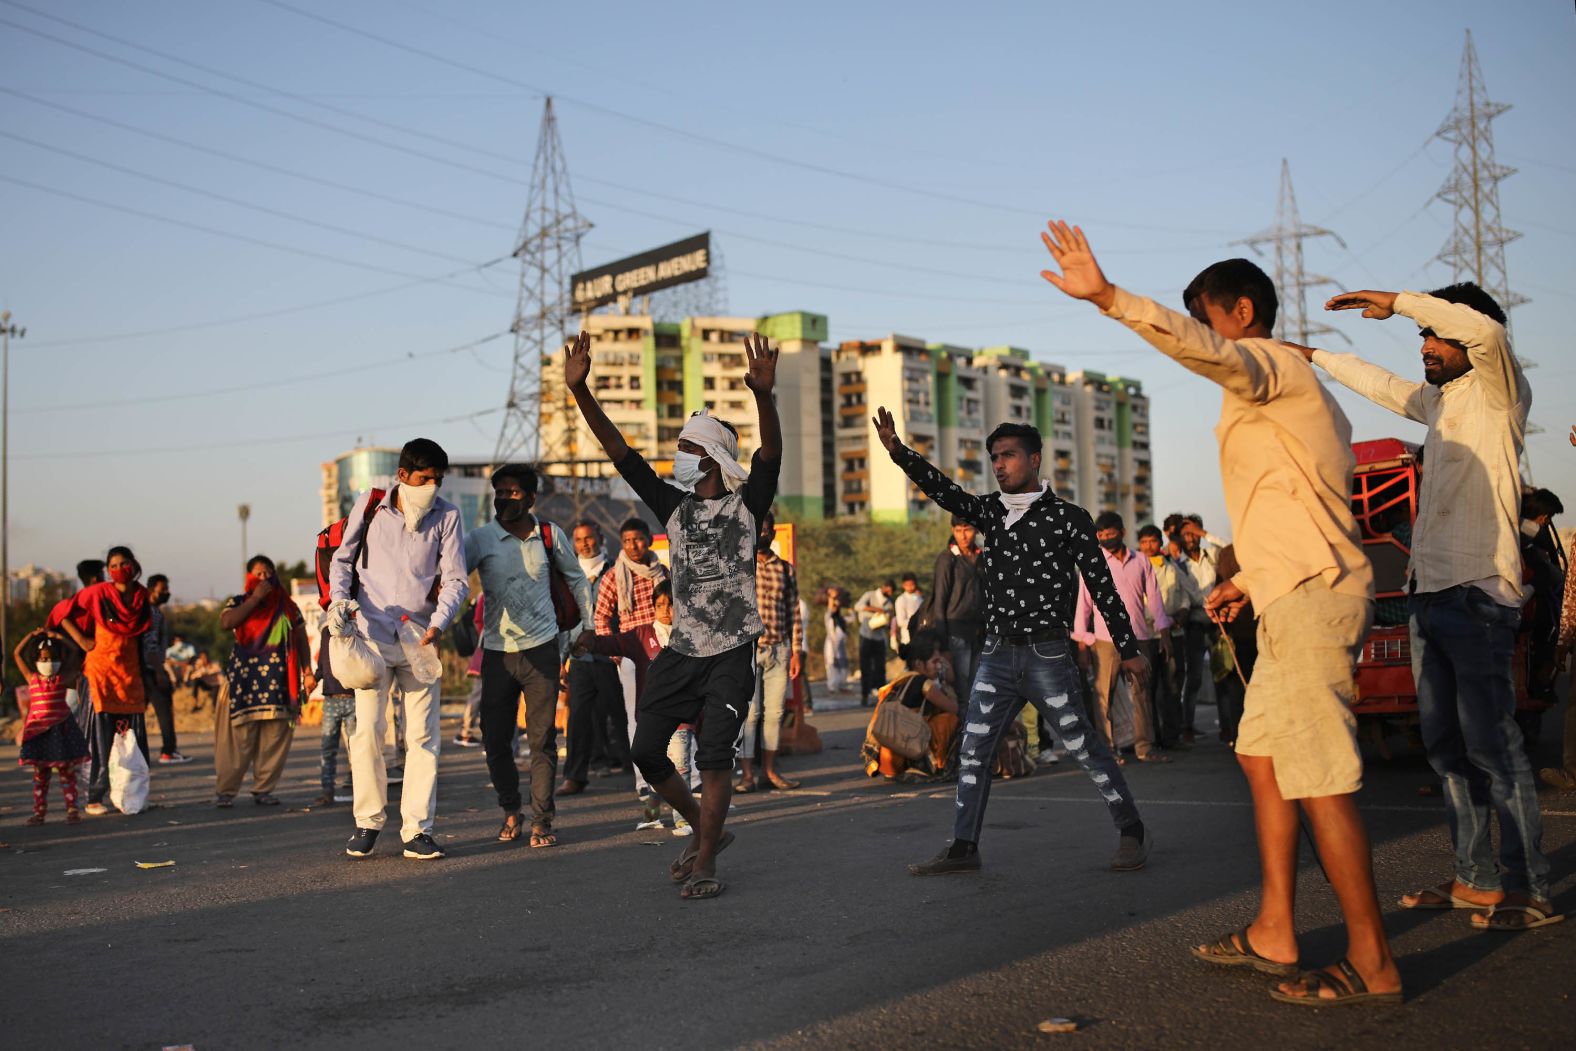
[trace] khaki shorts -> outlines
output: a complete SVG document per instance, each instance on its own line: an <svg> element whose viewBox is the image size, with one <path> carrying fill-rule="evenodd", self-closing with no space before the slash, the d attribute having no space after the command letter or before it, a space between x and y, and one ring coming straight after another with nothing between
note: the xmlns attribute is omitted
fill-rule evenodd
<svg viewBox="0 0 1576 1051"><path fill-rule="evenodd" d="M1354 663L1371 622L1372 604L1367 598L1332 592L1322 578L1315 577L1299 585L1261 612L1257 632L1258 656L1247 691L1235 749L1241 755L1271 757L1280 794L1287 800L1354 793L1361 787L1362 764L1351 706L1354 700Z"/></svg>

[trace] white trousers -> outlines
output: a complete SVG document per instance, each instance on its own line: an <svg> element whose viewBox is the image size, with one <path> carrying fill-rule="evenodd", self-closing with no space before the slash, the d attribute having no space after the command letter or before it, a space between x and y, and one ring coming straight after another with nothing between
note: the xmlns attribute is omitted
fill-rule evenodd
<svg viewBox="0 0 1576 1051"><path fill-rule="evenodd" d="M387 726L387 707L391 689L396 683L402 696L405 736L405 764L401 803L401 841L432 830L436 801L436 779L440 746L440 684L423 685L416 680L399 645L375 642L388 670L376 688L356 691L356 723L348 747L353 783L353 815L358 828L382 829L386 822L388 787L383 741Z"/></svg>

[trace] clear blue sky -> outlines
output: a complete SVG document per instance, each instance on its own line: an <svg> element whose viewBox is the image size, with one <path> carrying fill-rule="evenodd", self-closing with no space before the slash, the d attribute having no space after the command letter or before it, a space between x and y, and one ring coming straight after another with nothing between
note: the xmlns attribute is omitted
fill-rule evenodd
<svg viewBox="0 0 1576 1051"><path fill-rule="evenodd" d="M1576 454L1564 437L1576 414L1568 345L1576 303L1575 127L1576 19L1569 4L1406 3L1061 5L973 4L614 5L362 0L311 6L352 28L336 28L271 2L0 0L0 177L4 216L0 300L30 332L12 351L11 563L60 567L126 542L185 599L232 591L239 578L236 504L252 504L251 545L283 559L306 557L319 524L319 464L360 440L390 444L424 433L460 457L490 454L509 375L510 339L434 354L505 331L512 317L518 271L509 263L435 282L513 249L545 90L558 97L563 140L581 211L597 225L583 247L589 265L710 228L726 260L731 312L748 315L800 309L828 314L835 340L901 333L966 345L1016 344L1047 360L1141 377L1153 392L1157 507L1196 510L1225 530L1214 440L1217 392L1040 280L1042 217L1081 221L1113 280L1171 303L1196 271L1274 220L1280 159L1290 159L1304 221L1335 229L1348 244L1310 243L1307 266L1346 287L1429 288L1451 277L1433 258L1448 236L1449 207L1428 202L1450 170L1450 146L1428 140L1453 105L1465 29L1472 29L1491 96L1515 107L1493 125L1500 162L1521 169L1501 186L1505 222L1526 234L1507 250L1513 284L1534 301L1513 314L1518 352L1534 360L1534 476L1576 505ZM1369 358L1417 376L1415 330L1402 318L1380 325L1343 314L1332 320ZM1418 436L1419 429L1341 394L1359 437ZM360 373L307 381L301 375L365 366Z"/></svg>

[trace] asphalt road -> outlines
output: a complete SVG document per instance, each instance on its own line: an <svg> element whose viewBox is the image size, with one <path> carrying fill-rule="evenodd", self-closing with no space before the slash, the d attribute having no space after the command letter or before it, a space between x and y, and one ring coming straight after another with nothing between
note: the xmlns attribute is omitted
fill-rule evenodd
<svg viewBox="0 0 1576 1051"><path fill-rule="evenodd" d="M182 735L197 763L154 770L153 810L64 826L57 795L49 825L27 829L27 777L17 770L0 780L1 1047L126 1048L604 1047L943 1048L1546 1048L1570 1046L1576 921L1515 936L1471 931L1464 912L1406 912L1392 906L1402 892L1449 876L1448 842L1440 802L1416 794L1430 774L1418 758L1371 765L1362 800L1375 846L1380 894L1408 992L1404 1006L1308 1010L1271 1002L1268 977L1216 969L1190 959L1185 947L1244 925L1252 914L1257 868L1245 788L1225 747L1206 741L1168 767L1126 767L1157 845L1147 870L1119 875L1106 869L1115 837L1091 784L1069 764L994 788L980 874L918 881L903 863L932 854L948 837L951 789L894 786L865 779L856 767L863 716L856 710L817 714L828 750L784 764L804 790L741 797L730 823L739 841L721 860L728 891L714 902L681 902L665 871L683 840L636 831L630 781L605 781L559 805L560 848L536 851L492 841L498 820L479 751L447 747L442 758L437 832L451 857L431 864L405 860L387 847L366 862L343 856L350 808L303 811L316 788L316 729L298 735L281 795L287 807L213 809L210 744ZM1343 944L1334 898L1311 861L1301 871L1299 910L1305 963L1332 963ZM1554 864L1557 905L1576 910L1576 797L1544 794L1545 846ZM1079 1020L1078 1034L1044 1035L1036 1024L1057 1015ZM166 860L175 866L141 871L133 862Z"/></svg>

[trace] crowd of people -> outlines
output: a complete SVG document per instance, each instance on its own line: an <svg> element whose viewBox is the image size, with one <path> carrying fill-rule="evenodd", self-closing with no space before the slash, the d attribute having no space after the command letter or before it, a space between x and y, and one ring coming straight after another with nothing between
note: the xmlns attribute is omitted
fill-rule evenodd
<svg viewBox="0 0 1576 1051"><path fill-rule="evenodd" d="M1042 437L1033 426L1003 422L985 442L999 492L968 493L906 444L884 406L871 423L889 457L953 522L925 589L914 572L859 595L828 588L824 617L827 686L846 689L853 632L861 703L873 708L860 758L871 777L956 780L951 840L936 855L908 866L915 876L978 872L991 781L1064 756L1078 764L1107 808L1116 836L1113 871L1143 869L1157 840L1123 771L1128 731L1134 763L1165 763L1197 737L1196 711L1207 677L1216 683L1221 738L1231 745L1252 795L1261 866L1258 908L1241 928L1191 950L1201 962L1279 975L1273 997L1296 1005L1400 1001L1403 984L1383 929L1365 824L1355 802L1364 771L1352 712L1354 663L1374 616L1374 574L1349 502L1354 463L1349 422L1318 373L1427 428L1420 506L1408 529L1407 605L1423 747L1441 781L1455 858L1451 877L1402 898L1405 909L1470 909L1477 929L1517 932L1556 923L1533 776L1517 721L1513 663L1528 563L1542 604L1540 669L1563 666L1576 626L1576 583L1549 526L1559 500L1544 490L1524 493L1518 466L1532 392L1508 343L1501 307L1472 283L1422 293L1345 292L1325 306L1381 320L1400 313L1420 326L1423 382L1406 380L1357 358L1273 340L1274 283L1248 260L1222 260L1193 278L1177 312L1109 283L1080 229L1057 221L1041 236L1054 263L1044 279L1130 329L1164 355L1223 388L1218 434L1232 544L1212 535L1198 516L1177 514L1128 534L1128 522L1063 501L1041 479ZM474 686L456 742L483 748L502 817L497 839L554 847L556 798L585 791L594 770L635 770L642 829L672 825L687 841L666 872L687 901L719 896L718 856L736 840L726 825L733 794L799 787L777 764L788 685L805 671L807 609L792 567L773 552L773 505L783 448L773 393L777 354L760 335L746 339L747 380L758 410L760 444L744 467L735 428L701 409L684 423L669 480L626 443L593 394L591 341L584 332L564 349L564 381L592 435L663 529L669 558L658 560L644 519L625 521L612 559L594 522L564 529L533 514L538 477L521 464L495 470L493 521L466 533L456 508L436 494L449 464L437 443L415 438L402 449L395 485L352 512L327 560L324 624L315 661L301 614L261 555L219 617L235 637L216 722L217 805L231 806L249 770L256 804L271 805L301 699L321 682L325 703L322 803L334 803L338 737L348 731L354 858L373 855L388 818L387 718L393 710L403 751L399 838L405 858L434 861L441 669L431 647L450 626L470 627ZM49 773L58 770L75 821L77 766L90 761L88 812L100 812L114 737L129 732L147 757L143 710L151 703L164 731L162 761L181 762L168 703L173 679L201 674L162 626L169 585L115 547L102 571L16 649L31 690L21 756L35 771L35 820L43 821ZM1304 817L1346 920L1347 951L1334 965L1304 969L1294 921L1299 819ZM1542 772L1550 784L1576 784L1573 720L1567 716L1563 768ZM554 709L568 687L568 752L560 783ZM529 752L528 817L516 759ZM904 669L886 681L892 652ZM482 594L468 609L472 573Z"/></svg>

